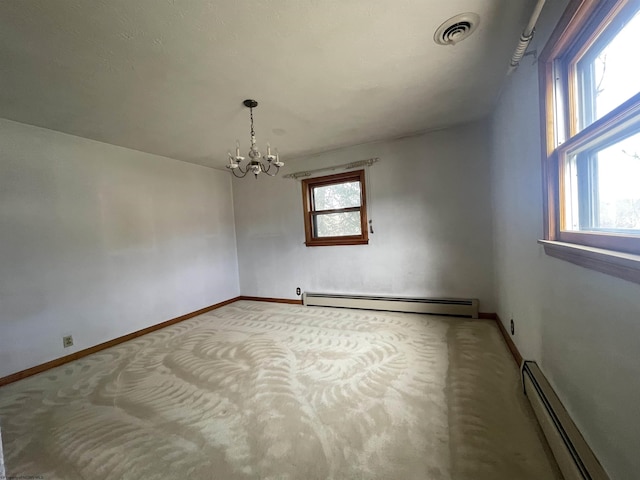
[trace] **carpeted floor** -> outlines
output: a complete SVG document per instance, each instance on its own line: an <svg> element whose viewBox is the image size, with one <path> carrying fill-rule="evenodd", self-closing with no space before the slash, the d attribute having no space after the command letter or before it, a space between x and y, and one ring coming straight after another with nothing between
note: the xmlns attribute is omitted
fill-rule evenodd
<svg viewBox="0 0 640 480"><path fill-rule="evenodd" d="M372 479L539 480L560 478L519 385L519 374L494 322L409 314L308 307L241 301L31 378L0 388L0 422L7 476L41 475L43 479Z"/></svg>

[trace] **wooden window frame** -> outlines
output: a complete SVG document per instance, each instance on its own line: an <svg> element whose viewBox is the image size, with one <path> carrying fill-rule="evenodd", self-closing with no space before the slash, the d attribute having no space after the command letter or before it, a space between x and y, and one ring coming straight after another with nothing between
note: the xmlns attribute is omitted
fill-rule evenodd
<svg viewBox="0 0 640 480"><path fill-rule="evenodd" d="M355 245L368 244L368 229L366 203L366 191L365 176L364 169L331 175L311 178L306 179L302 181L302 191L304 214L305 236L305 243L307 247L316 246ZM314 237L313 228L313 217L318 211L314 210L312 192L314 188L324 186L349 182L350 181L357 181L360 183L361 201L359 207L354 207L329 210L323 210L322 213L335 213L360 211L361 229L361 234L352 236L320 237Z"/></svg>
<svg viewBox="0 0 640 480"><path fill-rule="evenodd" d="M539 58L539 76L541 124L544 223L543 227L544 239L539 242L544 245L546 254L592 269L632 281L640 284L640 237L621 234L562 230L565 214L563 167L563 160L569 153L606 137L616 138L615 129L637 119L640 114L640 93L636 95L604 116L579 131L576 112L578 99L576 66L582 55L591 46L595 39L626 6L635 0L571 0Z"/></svg>

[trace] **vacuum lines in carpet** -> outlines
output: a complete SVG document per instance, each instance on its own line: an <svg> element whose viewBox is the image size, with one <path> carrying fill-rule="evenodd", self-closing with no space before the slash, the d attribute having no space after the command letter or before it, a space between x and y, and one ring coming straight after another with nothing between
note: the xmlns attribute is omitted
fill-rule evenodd
<svg viewBox="0 0 640 480"><path fill-rule="evenodd" d="M4 447L6 476L39 475L46 479L279 479L528 480L561 478L519 386L518 373L493 321L241 301L7 386L0 388L0 425Z"/></svg>

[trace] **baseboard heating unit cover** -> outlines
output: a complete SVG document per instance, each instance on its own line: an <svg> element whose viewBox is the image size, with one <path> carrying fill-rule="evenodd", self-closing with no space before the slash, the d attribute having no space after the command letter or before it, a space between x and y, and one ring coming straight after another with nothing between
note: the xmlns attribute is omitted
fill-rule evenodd
<svg viewBox="0 0 640 480"><path fill-rule="evenodd" d="M525 361L522 367L522 378L524 391L531 404L563 475L566 480L609 480L609 478L567 412L539 367L535 362Z"/></svg>
<svg viewBox="0 0 640 480"><path fill-rule="evenodd" d="M399 297L352 295L317 293L305 293L303 295L303 304L310 306L322 306L404 312L459 316L478 318L478 299L439 298L421 298Z"/></svg>

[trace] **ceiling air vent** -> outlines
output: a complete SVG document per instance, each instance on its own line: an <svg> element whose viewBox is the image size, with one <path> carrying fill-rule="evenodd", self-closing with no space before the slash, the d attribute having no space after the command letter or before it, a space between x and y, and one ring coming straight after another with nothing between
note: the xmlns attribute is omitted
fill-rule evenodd
<svg viewBox="0 0 640 480"><path fill-rule="evenodd" d="M463 40L472 34L478 26L480 20L478 15L474 13L463 13L447 20L437 29L434 35L434 40L437 44L444 45L453 45Z"/></svg>

